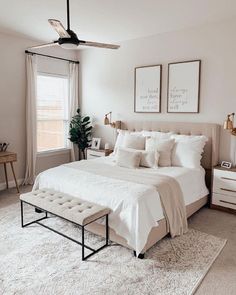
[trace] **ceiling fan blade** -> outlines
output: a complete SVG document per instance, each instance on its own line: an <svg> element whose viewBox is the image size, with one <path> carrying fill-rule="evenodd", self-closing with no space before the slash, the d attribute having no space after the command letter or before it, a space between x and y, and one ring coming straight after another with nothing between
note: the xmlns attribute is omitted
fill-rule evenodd
<svg viewBox="0 0 236 295"><path fill-rule="evenodd" d="M80 45L85 46L97 47L111 49L117 49L121 46L118 45L110 44L95 42L90 41L86 41L80 40Z"/></svg>
<svg viewBox="0 0 236 295"><path fill-rule="evenodd" d="M28 49L38 49L43 48L50 47L58 45L58 41L54 41L54 42L42 44L31 47Z"/></svg>
<svg viewBox="0 0 236 295"><path fill-rule="evenodd" d="M51 19L48 20L48 21L57 33L59 34L60 38L69 38L71 37L62 24L59 20Z"/></svg>

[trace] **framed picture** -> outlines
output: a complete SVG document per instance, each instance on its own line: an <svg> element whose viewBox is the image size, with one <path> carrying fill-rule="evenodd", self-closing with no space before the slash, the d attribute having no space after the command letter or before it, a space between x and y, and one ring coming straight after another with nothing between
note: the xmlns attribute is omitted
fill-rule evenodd
<svg viewBox="0 0 236 295"><path fill-rule="evenodd" d="M232 167L232 163L231 162L223 161L221 163L221 167L229 169Z"/></svg>
<svg viewBox="0 0 236 295"><path fill-rule="evenodd" d="M92 138L92 142L91 147L92 149L96 149L99 150L100 148L101 138Z"/></svg>
<svg viewBox="0 0 236 295"><path fill-rule="evenodd" d="M199 113L200 84L200 80L201 60L194 60L192 61L188 61L173 63L168 63L168 90L167 97L168 101L167 106L167 113Z"/></svg>
<svg viewBox="0 0 236 295"><path fill-rule="evenodd" d="M135 83L134 88L134 112L139 113L159 113L161 110L161 83L162 65L153 65L151 66L144 66L135 68L135 75L134 79Z"/></svg>

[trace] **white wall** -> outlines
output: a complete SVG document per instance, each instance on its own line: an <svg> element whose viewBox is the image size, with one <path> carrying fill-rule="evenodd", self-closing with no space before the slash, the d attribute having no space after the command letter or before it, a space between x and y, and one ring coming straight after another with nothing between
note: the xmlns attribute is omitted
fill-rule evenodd
<svg viewBox="0 0 236 295"><path fill-rule="evenodd" d="M18 156L18 161L15 165L18 180L24 178L25 166L26 140L25 124L25 91L26 87L25 64L25 54L24 52L27 47L40 43L31 40L11 35L8 35L0 33L0 142L6 141L10 143L9 151L17 152ZM60 154L52 157L51 156L38 159L38 171L69 161L69 152L63 155ZM60 50L44 49L43 53L54 54L65 57L71 58L75 58L75 52L67 52ZM4 174L2 165L0 165L0 189L4 187ZM49 68L55 67L55 61L50 64L50 60L48 58L45 62ZM9 168L9 177L12 181L12 176Z"/></svg>
<svg viewBox="0 0 236 295"><path fill-rule="evenodd" d="M104 114L109 111L113 111L114 119L129 120L186 121L197 122L210 122L222 124L228 113L236 110L236 34L236 19L220 23L208 25L202 27L179 31L123 42L120 49L116 51L97 49L82 50L80 53L81 69L80 79L81 103L83 113L93 117L95 124L95 135L103 138L103 145L106 140L112 143L114 136L110 126L103 126ZM200 114L166 114L167 90L167 63L192 59L202 59L202 65L200 101ZM159 64L163 64L162 87L162 114L136 114L133 109L134 99L134 68L137 66ZM229 160L231 137L227 131L222 131L220 159Z"/></svg>

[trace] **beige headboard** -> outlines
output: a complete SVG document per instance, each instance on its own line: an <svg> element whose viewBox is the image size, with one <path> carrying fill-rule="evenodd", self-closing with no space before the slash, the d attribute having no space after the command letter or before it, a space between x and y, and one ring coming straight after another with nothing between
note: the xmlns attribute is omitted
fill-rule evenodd
<svg viewBox="0 0 236 295"><path fill-rule="evenodd" d="M220 125L211 123L194 123L186 122L182 123L178 122L173 122L143 121L126 121L122 123L122 129L126 130L137 131L147 130L150 131L158 131L167 132L172 131L177 134L194 135L204 135L208 138L208 142L206 143L202 160L202 166L206 169L210 169L214 166L218 164L219 148Z"/></svg>

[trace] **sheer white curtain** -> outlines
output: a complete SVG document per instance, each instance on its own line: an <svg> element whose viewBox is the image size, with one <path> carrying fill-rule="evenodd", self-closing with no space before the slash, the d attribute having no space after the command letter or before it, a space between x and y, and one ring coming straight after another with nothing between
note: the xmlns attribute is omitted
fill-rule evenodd
<svg viewBox="0 0 236 295"><path fill-rule="evenodd" d="M69 63L69 120L70 122L72 118L76 113L77 108L78 110L78 98L79 94L78 94L79 74L79 65L75 63ZM69 141L69 143L71 150L71 161L75 161L75 154L74 145L73 143Z"/></svg>
<svg viewBox="0 0 236 295"><path fill-rule="evenodd" d="M27 140L26 145L26 165L25 178L23 184L34 184L36 165L37 146L36 113L36 101L37 79L37 56L28 54L26 56L26 76L27 80L26 97L26 140Z"/></svg>

